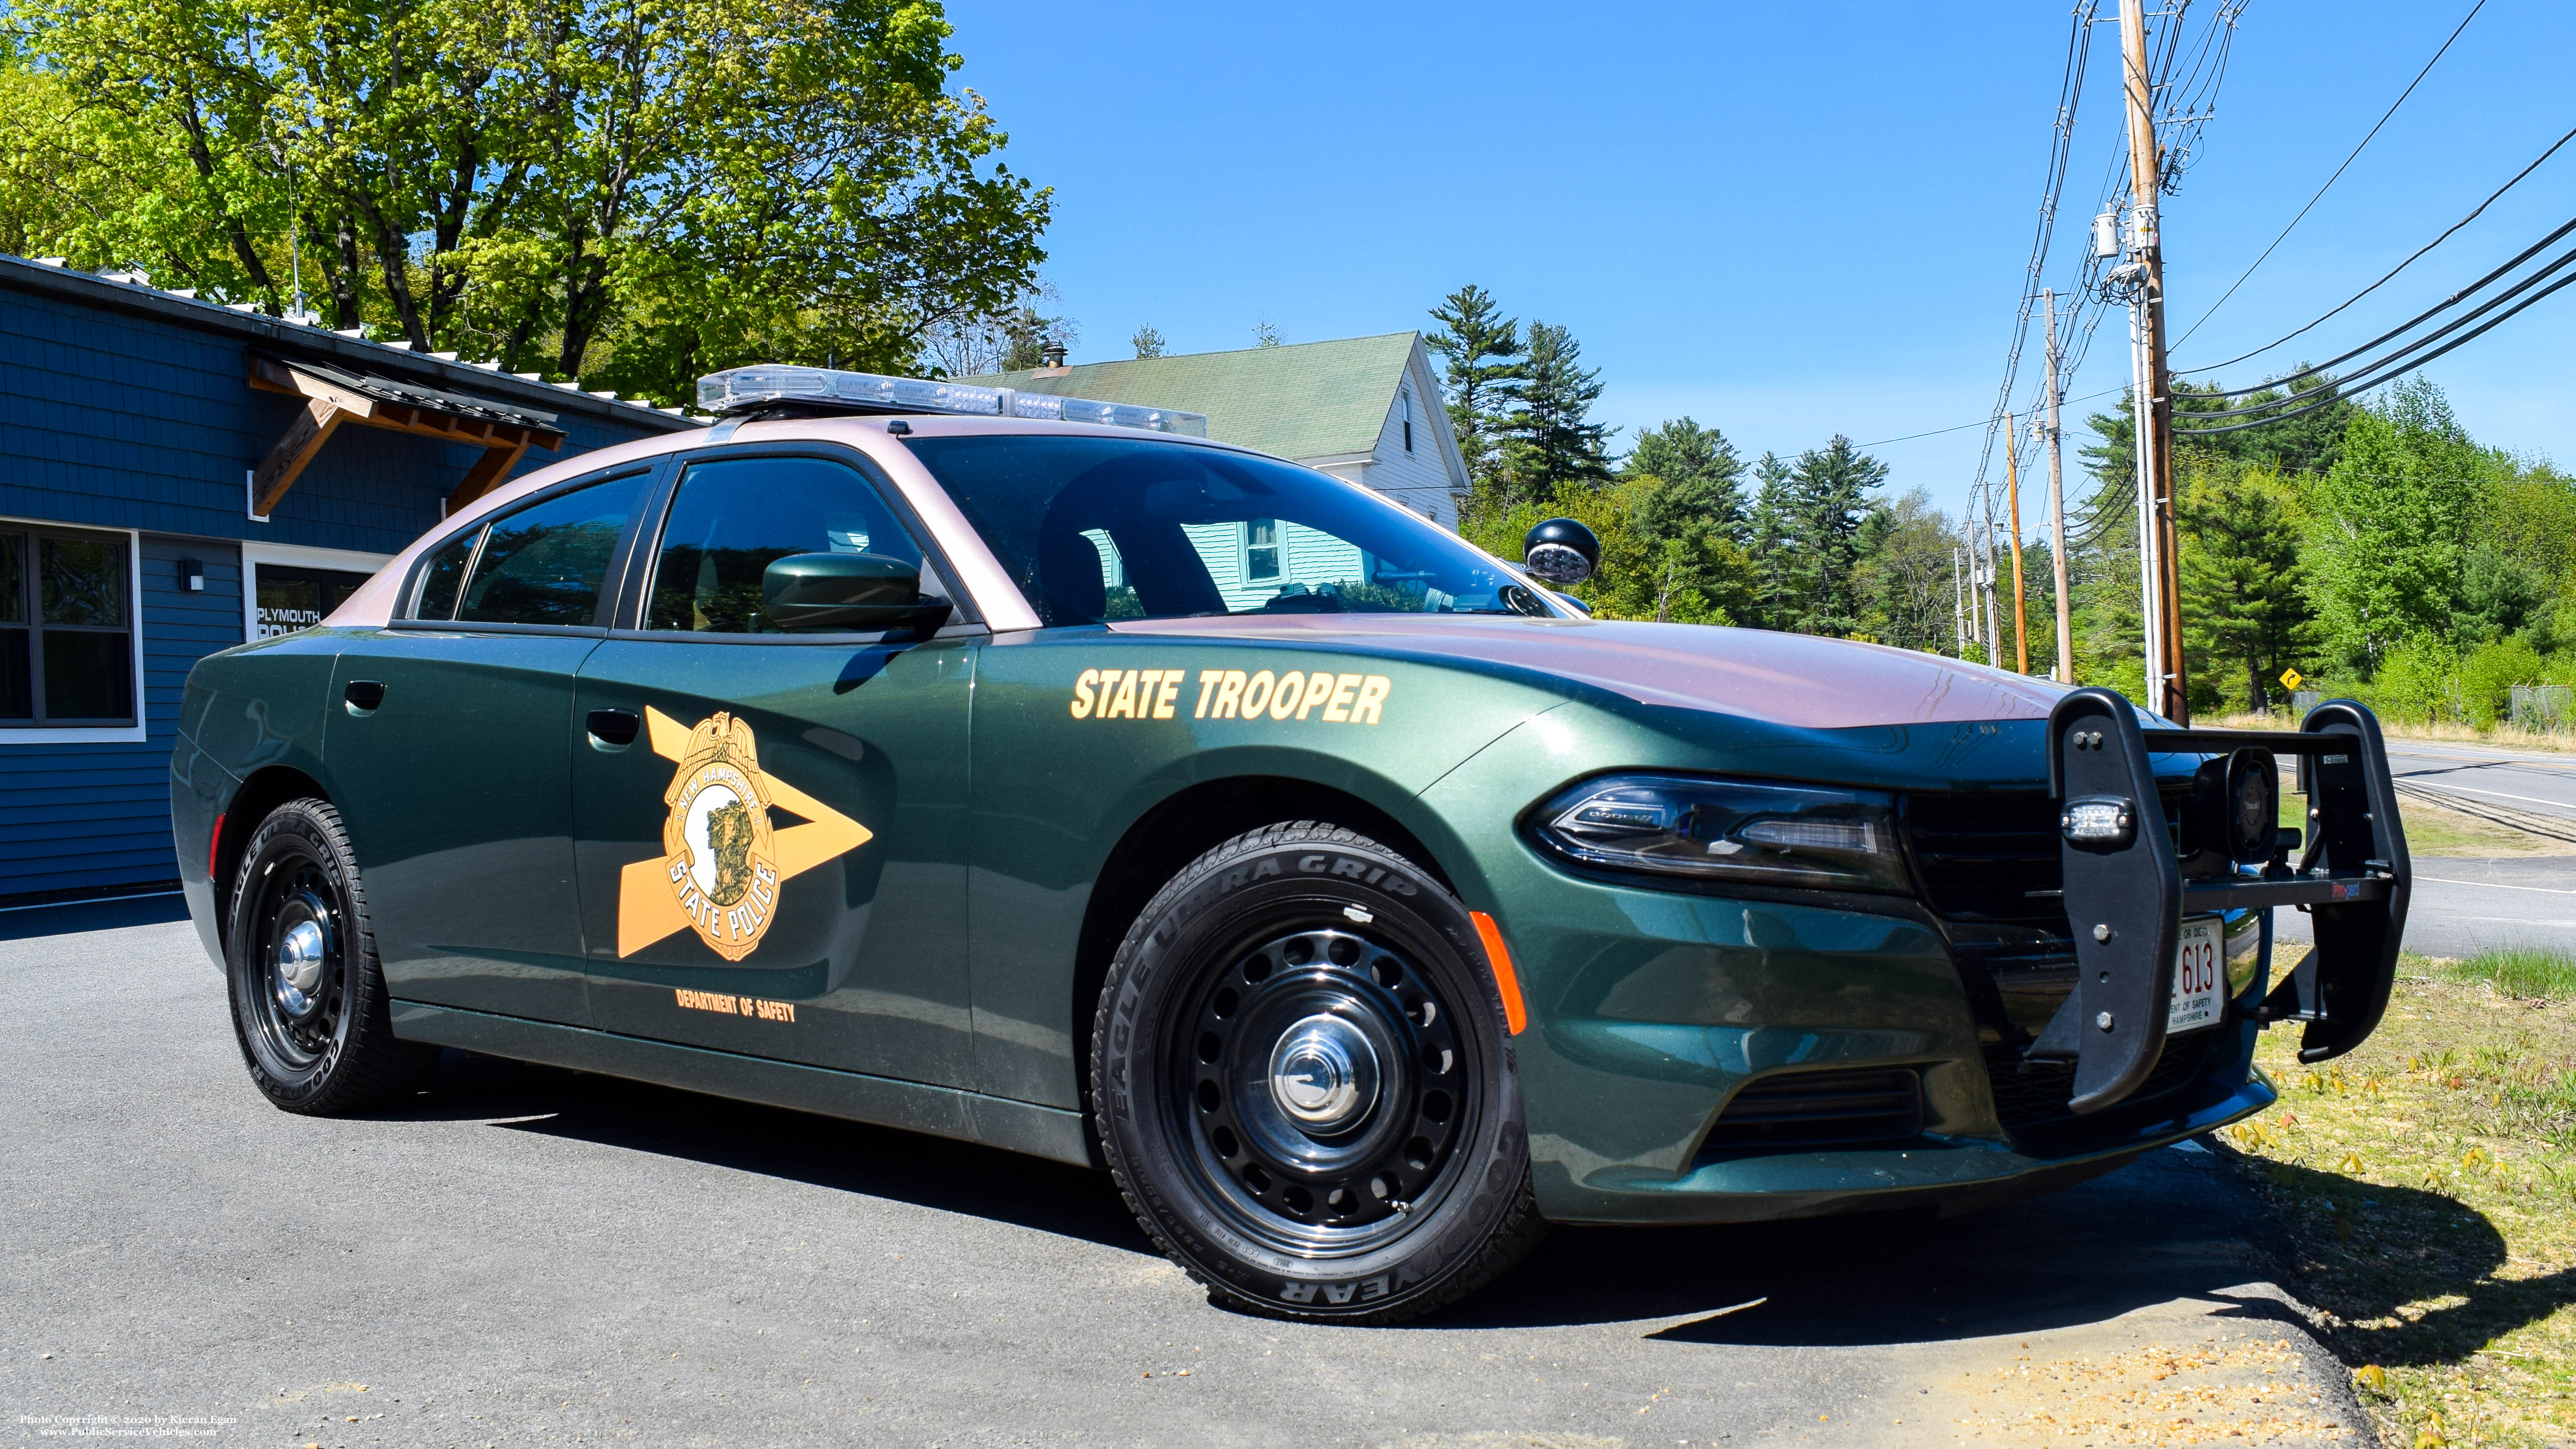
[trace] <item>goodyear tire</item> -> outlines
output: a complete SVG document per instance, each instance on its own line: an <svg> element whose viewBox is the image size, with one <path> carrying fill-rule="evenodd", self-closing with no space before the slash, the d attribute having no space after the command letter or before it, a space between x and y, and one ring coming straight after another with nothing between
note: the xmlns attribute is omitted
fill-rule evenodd
<svg viewBox="0 0 2576 1449"><path fill-rule="evenodd" d="M437 1059L438 1048L399 1041L390 1027L389 1002L355 861L337 811L321 799L299 799L280 806L261 822L244 848L226 939L227 977L236 1035L255 1084L274 1105L289 1112L339 1116L378 1107L416 1088Z"/></svg>
<svg viewBox="0 0 2576 1449"><path fill-rule="evenodd" d="M1201 856L1156 894L1122 941L1099 1000L1090 1067L1101 1140L1127 1202L1161 1248L1224 1303L1259 1313L1318 1321L1393 1323L1461 1299L1517 1262L1545 1230L1534 1208L1525 1124L1503 1011L1467 910L1428 874L1377 842L1331 825L1297 821L1247 833Z"/></svg>

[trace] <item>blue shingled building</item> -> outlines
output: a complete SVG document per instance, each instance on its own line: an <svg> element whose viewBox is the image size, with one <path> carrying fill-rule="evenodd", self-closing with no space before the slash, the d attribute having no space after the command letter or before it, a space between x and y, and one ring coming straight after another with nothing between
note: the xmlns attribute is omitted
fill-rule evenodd
<svg viewBox="0 0 2576 1449"><path fill-rule="evenodd" d="M152 288L141 274L95 275L0 254L0 751L0 907L46 900L145 893L176 883L167 809L169 744L184 679L198 658L256 637L316 623L367 576L453 508L514 475L584 451L696 424L674 413Z"/></svg>

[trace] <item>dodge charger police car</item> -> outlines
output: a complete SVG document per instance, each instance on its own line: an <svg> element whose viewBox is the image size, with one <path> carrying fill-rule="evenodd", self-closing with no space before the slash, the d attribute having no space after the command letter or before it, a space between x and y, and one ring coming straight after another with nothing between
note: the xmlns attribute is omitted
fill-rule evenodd
<svg viewBox="0 0 2576 1449"><path fill-rule="evenodd" d="M2325 703L2293 734L2178 731L2119 698L1892 648L1769 632L1594 620L1556 591L1598 559L1579 525L1553 524L1511 565L1362 487L1215 441L1192 416L949 384L772 366L707 378L714 428L596 451L496 490L407 549L320 627L227 650L190 675L171 778L184 887L258 1089L289 1112L355 1113L415 1089L443 1046L630 1077L1107 1166L1152 1237L1220 1300L1276 1315L1385 1323L1447 1304L1506 1271L1549 1223L1712 1223L1926 1205L1959 1211L2079 1179L2263 1108L2274 1096L2249 1059L2259 1029L2295 1023L2311 1060L2350 1049L2382 1011L2403 923L2409 866L2375 722L2358 704ZM2271 912L2310 910L2315 951L2275 963ZM2276 828L2282 759L2308 798L2305 831Z"/></svg>

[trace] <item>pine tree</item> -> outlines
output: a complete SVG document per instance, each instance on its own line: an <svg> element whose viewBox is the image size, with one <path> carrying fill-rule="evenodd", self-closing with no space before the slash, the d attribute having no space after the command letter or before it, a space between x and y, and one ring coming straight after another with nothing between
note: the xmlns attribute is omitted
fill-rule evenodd
<svg viewBox="0 0 2576 1449"><path fill-rule="evenodd" d="M1472 283L1449 294L1429 314L1444 329L1426 336L1425 343L1445 359L1444 384L1448 409L1473 493L1498 497L1502 492L1502 445L1525 369L1518 320L1501 316L1492 296Z"/></svg>
<svg viewBox="0 0 2576 1449"><path fill-rule="evenodd" d="M1794 629L1841 638L1858 629L1858 534L1870 508L1869 491L1884 483L1888 465L1858 452L1847 436L1836 434L1823 449L1803 452L1791 471L1790 488L1793 558L1788 568L1797 593Z"/></svg>
<svg viewBox="0 0 2576 1449"><path fill-rule="evenodd" d="M1154 359L1163 357L1167 339L1152 325L1141 325L1130 338L1137 359Z"/></svg>
<svg viewBox="0 0 2576 1449"><path fill-rule="evenodd" d="M1520 406L1513 412L1507 452L1510 500L1542 498L1570 486L1597 488L1611 478L1606 446L1612 429L1590 420L1591 409L1603 391L1598 369L1585 370L1580 364L1580 346L1566 327L1534 321L1530 324L1526 378L1520 389Z"/></svg>
<svg viewBox="0 0 2576 1449"><path fill-rule="evenodd" d="M2306 649L2312 632L2289 487L2269 469L2203 472L2186 482L2176 520L2184 531L2178 563L2187 645L2197 657L2191 661L2190 679L2219 696L2224 675L2241 670L2245 709L2267 710L2272 681Z"/></svg>
<svg viewBox="0 0 2576 1449"><path fill-rule="evenodd" d="M1746 519L1741 459L1719 430L1703 427L1687 416L1642 432L1621 468L1622 477L1652 476L1664 485L1645 501L1639 525L1654 536L1701 537L1713 533L1742 544Z"/></svg>
<svg viewBox="0 0 2576 1449"><path fill-rule="evenodd" d="M1757 490L1748 520L1749 547L1754 572L1753 593L1746 621L1769 629L1789 629L1795 616L1792 554L1797 533L1791 466L1767 451L1752 468Z"/></svg>

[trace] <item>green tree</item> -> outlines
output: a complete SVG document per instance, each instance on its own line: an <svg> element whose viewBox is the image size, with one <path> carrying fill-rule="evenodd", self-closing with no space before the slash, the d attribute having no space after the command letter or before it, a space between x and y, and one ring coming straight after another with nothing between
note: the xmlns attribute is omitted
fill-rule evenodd
<svg viewBox="0 0 2576 1449"><path fill-rule="evenodd" d="M2223 678L2231 672L2242 685L2243 708L2257 712L2268 710L2275 679L2287 667L2307 661L2311 619L2291 489L2275 471L2260 467L2232 468L2222 465L2198 470L2186 480L2179 502L2180 552L2177 560L2192 688L2211 707L2224 698Z"/></svg>
<svg viewBox="0 0 2576 1449"><path fill-rule="evenodd" d="M1566 327L1533 321L1529 327L1525 376L1511 417L1506 469L1510 500L1548 496L1569 485L1600 486L1612 477L1606 449L1611 429L1590 419L1603 388L1598 369L1583 369L1579 345Z"/></svg>
<svg viewBox="0 0 2576 1449"><path fill-rule="evenodd" d="M335 322L385 328L415 344L674 402L692 398L697 373L760 358L911 370L938 328L1006 313L1033 288L1051 198L997 162L1004 138L973 93L945 89L959 63L935 0L431 0L356 9L328 0L53 0L14 12L28 64L69 93L69 108L14 107L0 119L65 163L48 199L0 198L0 210L36 214L27 242L88 266L128 263L222 299L282 310L296 285L286 258L298 252Z"/></svg>
<svg viewBox="0 0 2576 1449"><path fill-rule="evenodd" d="M2418 635L2448 637L2489 472L2488 460L2462 430L2437 386L2419 377L2396 386L2383 401L2355 412L2336 464L2307 490L2307 563L2313 574L2312 598L2330 650L2342 661L2369 670L2395 644Z"/></svg>
<svg viewBox="0 0 2576 1449"><path fill-rule="evenodd" d="M1653 476L1663 481L1644 521L1650 532L1662 538L1714 532L1741 543L1746 521L1742 483L1743 461L1718 429L1703 427L1687 416L1641 432L1621 468L1623 476Z"/></svg>
<svg viewBox="0 0 2576 1449"><path fill-rule="evenodd" d="M1140 325L1131 337L1135 358L1140 360L1160 358L1164 355L1166 340L1158 330L1149 325Z"/></svg>
<svg viewBox="0 0 2576 1449"><path fill-rule="evenodd" d="M1752 468L1757 490L1746 522L1753 570L1746 622L1773 629L1792 629L1796 611L1796 578L1793 551L1798 533L1791 465L1767 451Z"/></svg>
<svg viewBox="0 0 2576 1449"><path fill-rule="evenodd" d="M1790 550L1788 572L1794 590L1792 627L1802 632L1844 637L1859 629L1859 534L1871 505L1870 492L1885 482L1887 465L1858 451L1845 435L1836 434L1823 448L1801 453L1790 473Z"/></svg>
<svg viewBox="0 0 2576 1449"><path fill-rule="evenodd" d="M1441 329L1425 337L1426 345L1443 357L1447 406L1469 478L1471 494L1499 496L1503 493L1503 447L1524 374L1524 351L1517 319L1503 317L1492 296L1472 283L1449 294L1429 314Z"/></svg>
<svg viewBox="0 0 2576 1449"><path fill-rule="evenodd" d="M2275 423L2180 440L2178 447L2209 459L2265 468L2283 475L2323 474L2339 456L2348 423L2359 405L2347 398L2338 398L2324 406ZM2134 506L2134 423L2132 399L2125 391L2113 412L2094 414L2087 420L2098 441L2081 449L2079 455L2105 489L2116 491ZM2177 379L2174 384L2177 427L2187 429L2209 414L2297 397L2303 399L2337 384L2332 374L2319 374L2282 387L2266 386L2244 397L2224 398L2212 395L2223 385L2216 378L2203 384Z"/></svg>
<svg viewBox="0 0 2576 1449"><path fill-rule="evenodd" d="M1870 508L1856 536L1855 591L1860 618L1857 632L1879 642L1905 648L1942 652L1953 637L1953 529L1950 520L1934 506L1929 492L1917 487L1890 503Z"/></svg>

